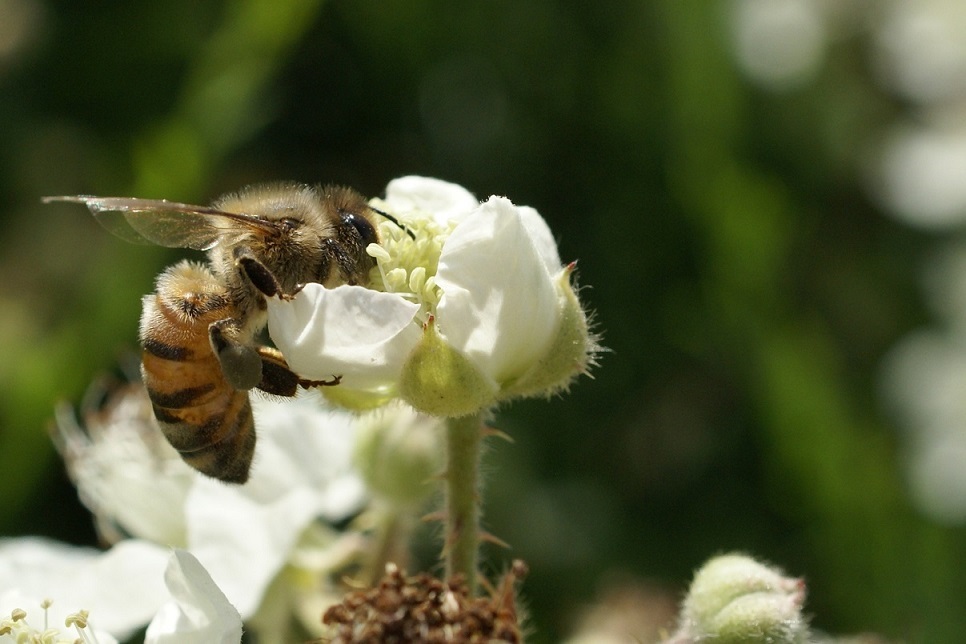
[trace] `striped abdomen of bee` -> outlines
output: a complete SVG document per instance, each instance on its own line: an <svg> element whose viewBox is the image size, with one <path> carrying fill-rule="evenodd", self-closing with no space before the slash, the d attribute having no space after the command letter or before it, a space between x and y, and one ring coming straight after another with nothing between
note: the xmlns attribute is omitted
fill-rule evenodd
<svg viewBox="0 0 966 644"><path fill-rule="evenodd" d="M156 292L144 297L140 333L142 348L142 373L155 415L166 438L188 464L206 475L233 483L243 483L247 480L255 446L256 434L247 390L257 385L261 376L261 361L256 350L243 342L233 346L244 354L236 362L248 365L249 375L233 375L232 382L225 375L221 361L212 346L211 327L233 322L237 312L225 285L204 265L183 261L165 270L158 278Z"/></svg>

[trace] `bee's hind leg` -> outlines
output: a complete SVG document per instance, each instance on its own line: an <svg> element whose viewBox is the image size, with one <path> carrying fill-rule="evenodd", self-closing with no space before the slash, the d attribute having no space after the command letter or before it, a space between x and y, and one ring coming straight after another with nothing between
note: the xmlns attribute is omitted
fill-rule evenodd
<svg viewBox="0 0 966 644"><path fill-rule="evenodd" d="M208 328L210 344L220 364L225 378L234 389L245 391L249 390L259 385L263 378L262 367L262 360L255 348L238 342L231 337L231 328L235 321L231 319L215 321Z"/></svg>
<svg viewBox="0 0 966 644"><path fill-rule="evenodd" d="M271 394L288 397L295 396L299 387L307 389L313 387L339 385L342 376L335 376L331 379L319 381L303 379L291 370L281 353L276 349L262 346L256 348L262 364L261 369L262 377L261 382L257 385L258 389Z"/></svg>

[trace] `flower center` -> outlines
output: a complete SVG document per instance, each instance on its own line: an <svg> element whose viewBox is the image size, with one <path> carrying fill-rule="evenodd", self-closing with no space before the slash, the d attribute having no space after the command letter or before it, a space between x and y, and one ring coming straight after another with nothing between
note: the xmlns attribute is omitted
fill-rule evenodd
<svg viewBox="0 0 966 644"><path fill-rule="evenodd" d="M426 319L434 313L442 293L435 279L443 243L455 227L455 223L443 224L436 221L432 214L420 211L412 211L404 214L392 213L404 228L386 220L379 224L381 244L370 244L366 252L376 260L376 266L371 270L369 287L375 290L398 294L421 305L420 317ZM373 205L381 210L388 210L387 204L379 200L373 200Z"/></svg>
<svg viewBox="0 0 966 644"><path fill-rule="evenodd" d="M9 618L0 620L0 638L6 636L15 642L36 642L44 644L71 644L78 642L85 644L97 644L98 640L94 632L87 628L89 611L81 610L67 616L65 623L66 628L75 628L76 636L72 634L65 634L49 625L48 610L53 600L45 599L40 605L44 612L42 628L38 628L27 621L27 612L19 607L12 610Z"/></svg>

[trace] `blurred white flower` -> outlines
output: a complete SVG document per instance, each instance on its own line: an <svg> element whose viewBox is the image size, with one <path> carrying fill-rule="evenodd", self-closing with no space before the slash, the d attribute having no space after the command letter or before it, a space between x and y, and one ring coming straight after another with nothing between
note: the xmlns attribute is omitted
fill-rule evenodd
<svg viewBox="0 0 966 644"><path fill-rule="evenodd" d="M892 350L883 365L883 396L891 403L904 431L905 458L911 494L918 507L933 519L952 524L960 524L966 521L966 471L962 466L966 453L966 379L966 336L945 334L933 331L922 331L906 338Z"/></svg>
<svg viewBox="0 0 966 644"><path fill-rule="evenodd" d="M147 542L136 540L123 541L105 552L89 548L76 547L40 538L21 538L0 541L0 616L4 619L17 609L26 611L29 618L28 627L42 632L50 628L64 629L67 618L82 610L88 615L84 620L95 633L108 633L122 640L149 622L169 595L162 582L162 576L169 550ZM35 618L33 607L40 607L44 598L52 598L42 619ZM112 638L96 634L99 642L113 642ZM77 634L71 634L66 641L73 641Z"/></svg>
<svg viewBox="0 0 966 644"><path fill-rule="evenodd" d="M82 428L71 415L62 412L58 419L59 444L81 498L98 517L98 525L115 526L114 541L127 536L158 541L190 551L201 563L245 620L255 614L274 579L288 566L304 537L320 522L339 522L360 511L366 499L364 484L351 466L357 417L323 407L318 396L306 395L294 400L274 401L252 396L259 438L251 475L245 486L229 486L193 471L167 445L154 422L144 387L133 386L116 391L99 410L85 410L86 428Z"/></svg>
<svg viewBox="0 0 966 644"><path fill-rule="evenodd" d="M183 508L190 488L198 476L184 462L159 431L143 386L139 383L128 384L112 389L96 382L88 392L86 404L82 405L80 423L71 407L65 403L57 407L54 440L82 502L94 514L99 532L106 541L114 543L128 535L175 547L186 546L186 529Z"/></svg>
<svg viewBox="0 0 966 644"><path fill-rule="evenodd" d="M342 375L342 383L323 392L342 403L357 406L378 404L397 394L420 411L443 416L458 416L477 412L504 398L552 393L565 386L592 363L597 346L569 280L573 266L561 266L554 239L542 217L532 208L516 206L503 197L492 197L480 205L466 189L439 180L407 176L389 183L385 201L374 200L375 207L393 214L406 230L387 222L380 225L382 244L368 248L378 265L373 272L373 288L342 286L330 290L311 283L290 301L269 301L269 330L295 372L313 380Z"/></svg>
<svg viewBox="0 0 966 644"><path fill-rule="evenodd" d="M176 550L171 555L164 577L166 585L173 599L163 605L148 627L145 638L145 644L236 644L241 641L242 623L238 611L232 606L204 568L191 554L183 550Z"/></svg>
<svg viewBox="0 0 966 644"><path fill-rule="evenodd" d="M880 163L878 189L879 195L892 212L907 223L928 229L942 229L966 223L966 183L961 178L966 175L966 118L943 114L943 118L914 125L898 125L885 140Z"/></svg>
<svg viewBox="0 0 966 644"><path fill-rule="evenodd" d="M966 169L966 43L963 36L966 25L966 4L955 0L904 0L883 5L876 31L878 73L887 86L915 104L913 111L887 131L881 156L877 160L875 190L887 208L905 222L928 229L939 229L962 225L966 220L966 189L961 179Z"/></svg>
<svg viewBox="0 0 966 644"><path fill-rule="evenodd" d="M189 494L184 508L188 533L188 548L201 562L243 616L247 618L257 609L268 586L289 560L305 531L319 519L330 522L340 521L359 511L365 499L365 487L351 465L356 420L354 416L322 407L317 397L307 395L292 401L256 401L253 407L260 438L250 480L244 486L229 486L199 475Z"/></svg>
<svg viewBox="0 0 966 644"><path fill-rule="evenodd" d="M966 453L966 353L966 246L959 244L937 254L928 264L925 272L927 300L942 322L934 328L921 329L906 336L892 349L883 362L882 375L882 392L902 431L903 457L911 495L918 508L935 520L950 524L966 523L966 471L962 466Z"/></svg>
<svg viewBox="0 0 966 644"><path fill-rule="evenodd" d="M817 72L825 52L827 29L822 9L817 0L735 0L732 5L732 29L736 58L745 73L756 80L774 87L785 87L798 84L809 79Z"/></svg>
<svg viewBox="0 0 966 644"><path fill-rule="evenodd" d="M884 17L877 31L880 60L880 71L890 85L907 97L921 103L932 102L961 97L966 89L966 40L962 37L966 30L966 4L958 0L904 0L884 4Z"/></svg>

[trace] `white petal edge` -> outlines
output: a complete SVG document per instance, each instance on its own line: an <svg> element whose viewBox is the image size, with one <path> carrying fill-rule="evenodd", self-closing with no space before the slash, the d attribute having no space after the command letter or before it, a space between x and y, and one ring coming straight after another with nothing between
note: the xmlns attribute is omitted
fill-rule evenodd
<svg viewBox="0 0 966 644"><path fill-rule="evenodd" d="M305 378L323 380L338 376L342 377L340 386L356 389L371 390L392 385L397 380L405 358L419 340L421 329L412 321L420 306L393 294L375 291L358 286L343 286L327 289L317 284L309 284L290 302L269 299L269 333L294 371Z"/></svg>
<svg viewBox="0 0 966 644"><path fill-rule="evenodd" d="M164 605L149 625L145 637L145 644L236 644L241 641L242 629L241 617L196 558L185 550L175 550L171 555L164 577L172 599Z"/></svg>
<svg viewBox="0 0 966 644"><path fill-rule="evenodd" d="M474 195L461 186L438 179L418 176L407 176L392 180L387 186L385 201L395 213L403 213L415 210L433 214L434 218L441 223L451 220L458 220L464 217L478 206L479 202Z"/></svg>
<svg viewBox="0 0 966 644"><path fill-rule="evenodd" d="M561 267L561 262L556 241L548 225L541 215L533 208L526 206L518 206L517 210L535 248L543 262L549 274L554 275L558 273Z"/></svg>
<svg viewBox="0 0 966 644"><path fill-rule="evenodd" d="M451 345L465 354L493 379L501 383L520 375L546 351L559 322L560 312L555 284L547 263L546 239L538 226L533 227L532 214L524 214L506 198L492 197L453 230L443 247L436 278L444 294L437 309L440 332ZM538 231L536 244L527 223Z"/></svg>

